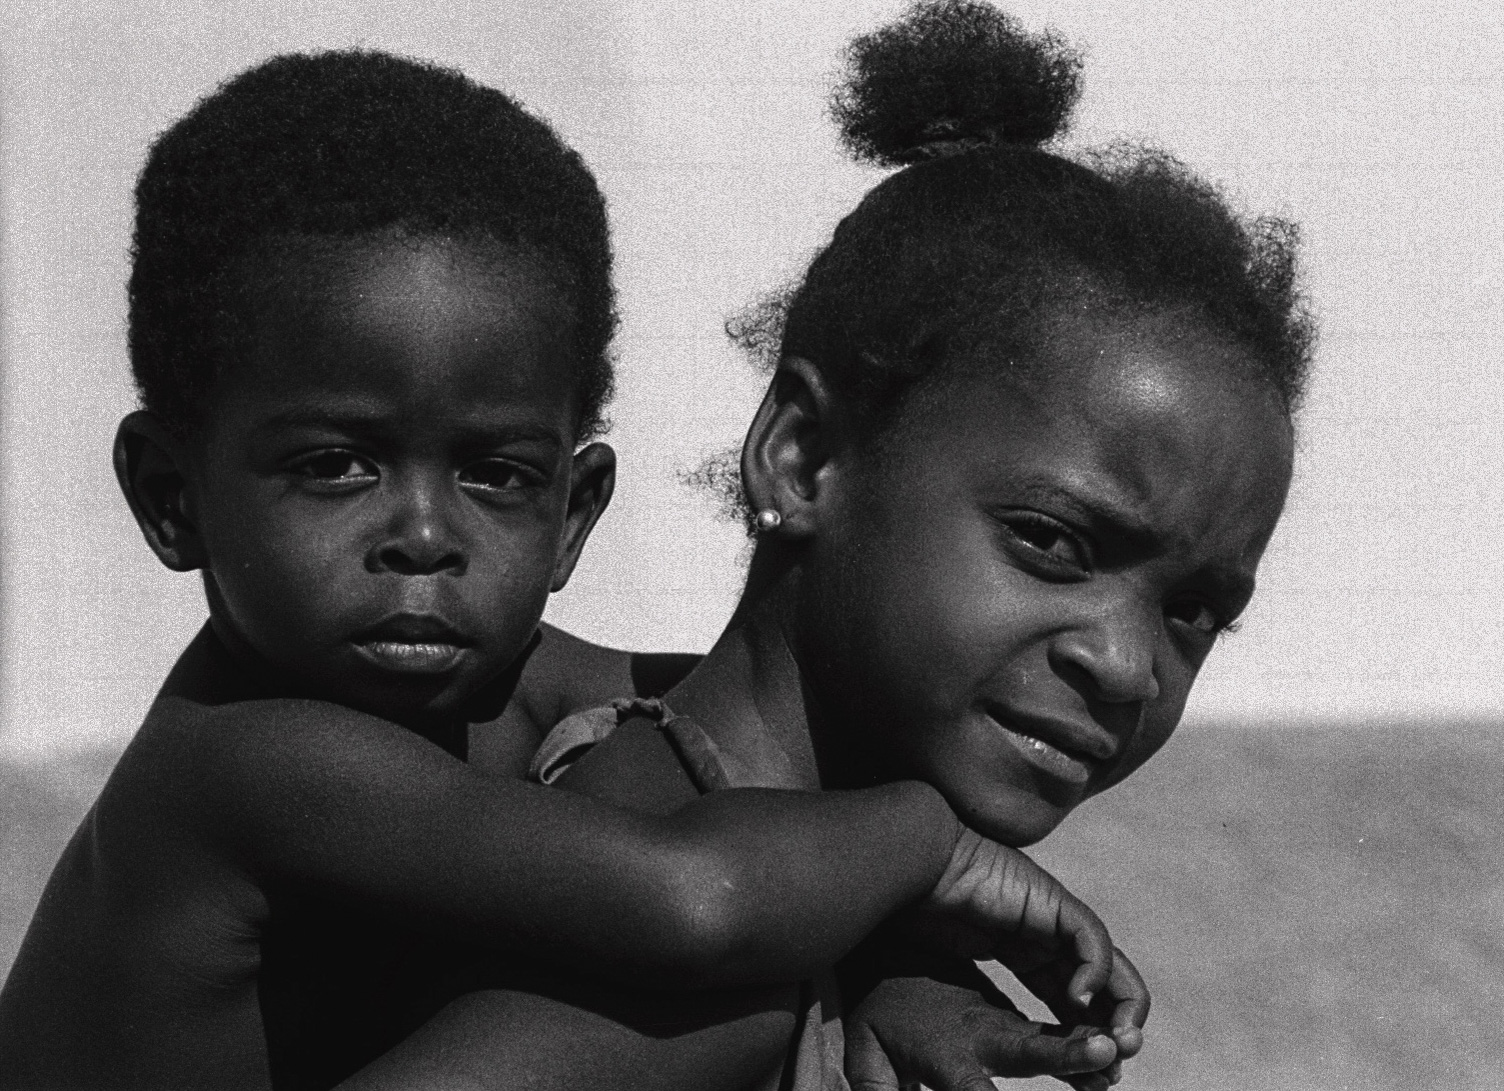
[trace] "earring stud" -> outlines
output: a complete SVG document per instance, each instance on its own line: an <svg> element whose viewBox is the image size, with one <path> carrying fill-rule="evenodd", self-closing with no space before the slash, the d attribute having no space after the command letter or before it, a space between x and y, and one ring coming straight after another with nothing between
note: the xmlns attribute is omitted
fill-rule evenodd
<svg viewBox="0 0 1504 1091"><path fill-rule="evenodd" d="M775 509L762 509L757 512L755 518L755 525L758 533L766 533L777 529L782 524L782 515Z"/></svg>

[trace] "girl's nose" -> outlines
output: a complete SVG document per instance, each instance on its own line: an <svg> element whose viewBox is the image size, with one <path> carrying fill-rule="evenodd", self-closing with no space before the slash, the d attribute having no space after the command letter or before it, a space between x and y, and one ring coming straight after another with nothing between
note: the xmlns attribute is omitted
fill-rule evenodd
<svg viewBox="0 0 1504 1091"><path fill-rule="evenodd" d="M1119 617L1102 619L1095 623L1072 629L1057 636L1050 648L1052 666L1069 680L1086 686L1089 696L1106 703L1148 703L1159 696L1159 684L1154 672L1157 631L1154 626L1140 619Z"/></svg>
<svg viewBox="0 0 1504 1091"><path fill-rule="evenodd" d="M373 572L389 572L409 576L440 574L463 575L468 563L467 551L440 494L443 487L414 486L394 497L395 504L381 533L368 550L365 562L367 570Z"/></svg>

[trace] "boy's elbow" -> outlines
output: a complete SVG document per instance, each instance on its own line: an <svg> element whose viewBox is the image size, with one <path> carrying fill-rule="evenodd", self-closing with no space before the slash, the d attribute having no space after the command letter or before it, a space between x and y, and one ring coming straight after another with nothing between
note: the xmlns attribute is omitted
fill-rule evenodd
<svg viewBox="0 0 1504 1091"><path fill-rule="evenodd" d="M749 894L733 869L714 857L700 854L680 862L672 883L674 908L663 920L670 922L673 934L669 939L672 966L668 968L680 987L697 988L742 984L761 979L764 975L757 970L761 946L754 916L749 905Z"/></svg>

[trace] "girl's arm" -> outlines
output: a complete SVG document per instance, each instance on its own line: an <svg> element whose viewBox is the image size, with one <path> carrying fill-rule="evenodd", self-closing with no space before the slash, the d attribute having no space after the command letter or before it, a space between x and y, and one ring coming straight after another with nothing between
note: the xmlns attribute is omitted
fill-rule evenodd
<svg viewBox="0 0 1504 1091"><path fill-rule="evenodd" d="M833 962L894 910L925 895L945 870L958 835L958 823L935 791L912 782L845 794L741 790L698 799L673 816L632 814L596 800L481 775L428 741L385 721L319 702L276 700L182 710L163 705L127 753L100 803L103 844L131 856L130 838L160 838L165 824L266 889L295 888L348 899L353 906L494 948L550 952L595 974L668 988L795 980Z"/></svg>

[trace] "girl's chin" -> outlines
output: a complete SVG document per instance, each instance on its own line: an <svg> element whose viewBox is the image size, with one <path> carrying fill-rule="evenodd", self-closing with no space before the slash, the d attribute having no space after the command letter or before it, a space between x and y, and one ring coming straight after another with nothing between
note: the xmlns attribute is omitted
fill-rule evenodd
<svg viewBox="0 0 1504 1091"><path fill-rule="evenodd" d="M1020 801L1016 804L1002 806L994 799L975 807L967 806L957 808L959 815L966 824L984 836L1000 843L1014 847L1024 847L1038 842L1054 831L1069 812L1069 808L1057 807L1040 800Z"/></svg>

